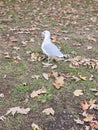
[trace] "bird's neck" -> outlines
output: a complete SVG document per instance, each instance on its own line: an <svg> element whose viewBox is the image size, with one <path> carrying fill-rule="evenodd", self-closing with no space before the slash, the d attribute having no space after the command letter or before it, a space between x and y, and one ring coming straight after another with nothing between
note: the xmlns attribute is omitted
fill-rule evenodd
<svg viewBox="0 0 98 130"><path fill-rule="evenodd" d="M47 40L50 44L51 40L50 36L46 36L44 39L45 43Z"/></svg>

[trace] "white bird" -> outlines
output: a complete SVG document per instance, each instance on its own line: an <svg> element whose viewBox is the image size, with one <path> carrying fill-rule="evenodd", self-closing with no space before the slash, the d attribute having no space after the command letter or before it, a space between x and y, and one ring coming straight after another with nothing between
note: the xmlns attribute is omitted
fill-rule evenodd
<svg viewBox="0 0 98 130"><path fill-rule="evenodd" d="M44 53L49 57L54 57L65 58L65 57L61 51L60 51L56 45L52 43L50 36L50 32L46 30L47 31L43 31L42 34L43 36L44 34L44 39L42 43L41 48L43 52Z"/></svg>

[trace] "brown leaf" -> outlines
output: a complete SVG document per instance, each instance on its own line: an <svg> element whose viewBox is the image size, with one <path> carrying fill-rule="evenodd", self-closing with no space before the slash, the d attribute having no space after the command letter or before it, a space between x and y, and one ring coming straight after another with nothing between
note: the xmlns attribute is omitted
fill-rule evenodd
<svg viewBox="0 0 98 130"><path fill-rule="evenodd" d="M15 36L11 36L10 35L9 40L13 42L17 42L18 40Z"/></svg>
<svg viewBox="0 0 98 130"><path fill-rule="evenodd" d="M98 129L98 121L92 121L89 123L92 128Z"/></svg>
<svg viewBox="0 0 98 130"><path fill-rule="evenodd" d="M33 123L32 122L31 126L33 130L42 130L37 124Z"/></svg>
<svg viewBox="0 0 98 130"><path fill-rule="evenodd" d="M94 116L94 114L88 114L87 113L86 118L82 119L86 122L88 122L93 120Z"/></svg>
<svg viewBox="0 0 98 130"><path fill-rule="evenodd" d="M96 38L92 35L88 35L87 38L87 39L91 41L96 42Z"/></svg>
<svg viewBox="0 0 98 130"><path fill-rule="evenodd" d="M73 92L75 96L79 96L84 94L83 93L82 90L76 89L78 90L76 90Z"/></svg>
<svg viewBox="0 0 98 130"><path fill-rule="evenodd" d="M28 113L30 110L30 108L25 108L27 109L23 108L17 107L13 107L9 109L5 115L7 115L11 113L14 117L15 113L25 114L29 114Z"/></svg>
<svg viewBox="0 0 98 130"><path fill-rule="evenodd" d="M78 118L79 119L74 119L74 121L78 124L84 124L84 121L83 121Z"/></svg>
<svg viewBox="0 0 98 130"><path fill-rule="evenodd" d="M2 121L6 120L6 117L4 116L0 116L0 120Z"/></svg>
<svg viewBox="0 0 98 130"><path fill-rule="evenodd" d="M64 84L64 77L63 76L59 76L58 78L57 76L53 84L57 89L60 89Z"/></svg>
<svg viewBox="0 0 98 130"><path fill-rule="evenodd" d="M90 105L88 104L86 100L85 101L80 103L81 107L83 110L87 110L88 109Z"/></svg>
<svg viewBox="0 0 98 130"><path fill-rule="evenodd" d="M49 114L54 115L55 111L54 112L53 108L46 108L48 109L43 109L45 110L41 111L47 115L51 115Z"/></svg>
<svg viewBox="0 0 98 130"><path fill-rule="evenodd" d="M4 96L4 94L2 93L0 93L0 98L3 98Z"/></svg>
<svg viewBox="0 0 98 130"><path fill-rule="evenodd" d="M33 75L31 76L33 79L37 79L37 81L40 76L38 75Z"/></svg>
<svg viewBox="0 0 98 130"><path fill-rule="evenodd" d="M31 61L37 61L38 59L39 54L37 53L32 53L31 56Z"/></svg>
<svg viewBox="0 0 98 130"><path fill-rule="evenodd" d="M45 94L46 92L46 90L43 86L42 88L36 91L35 90L30 94L31 98L37 97L37 96L41 94Z"/></svg>
<svg viewBox="0 0 98 130"><path fill-rule="evenodd" d="M7 58L11 58L11 54L9 52L5 52L4 54L5 56L3 57Z"/></svg>
<svg viewBox="0 0 98 130"><path fill-rule="evenodd" d="M97 21L97 17L93 16L95 17L91 17L91 21L95 23Z"/></svg>
<svg viewBox="0 0 98 130"><path fill-rule="evenodd" d="M78 75L80 79L85 81L87 77L83 76L82 75L78 73Z"/></svg>
<svg viewBox="0 0 98 130"><path fill-rule="evenodd" d="M42 74L45 79L48 80L49 78L47 73L44 73Z"/></svg>

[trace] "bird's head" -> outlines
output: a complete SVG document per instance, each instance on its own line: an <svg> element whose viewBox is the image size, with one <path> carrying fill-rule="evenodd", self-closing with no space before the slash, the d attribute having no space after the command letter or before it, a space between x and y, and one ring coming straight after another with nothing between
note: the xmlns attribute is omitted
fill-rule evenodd
<svg viewBox="0 0 98 130"><path fill-rule="evenodd" d="M42 32L42 34L45 38L50 37L50 32L46 30Z"/></svg>

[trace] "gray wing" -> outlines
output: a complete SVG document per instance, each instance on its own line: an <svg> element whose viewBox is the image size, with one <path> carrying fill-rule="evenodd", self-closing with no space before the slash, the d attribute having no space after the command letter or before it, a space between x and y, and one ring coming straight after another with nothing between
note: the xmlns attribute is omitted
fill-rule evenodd
<svg viewBox="0 0 98 130"><path fill-rule="evenodd" d="M62 57L64 56L62 52L57 48L57 46L51 43L52 44L45 44L42 49L43 49L44 53L45 53L49 56L53 56Z"/></svg>

